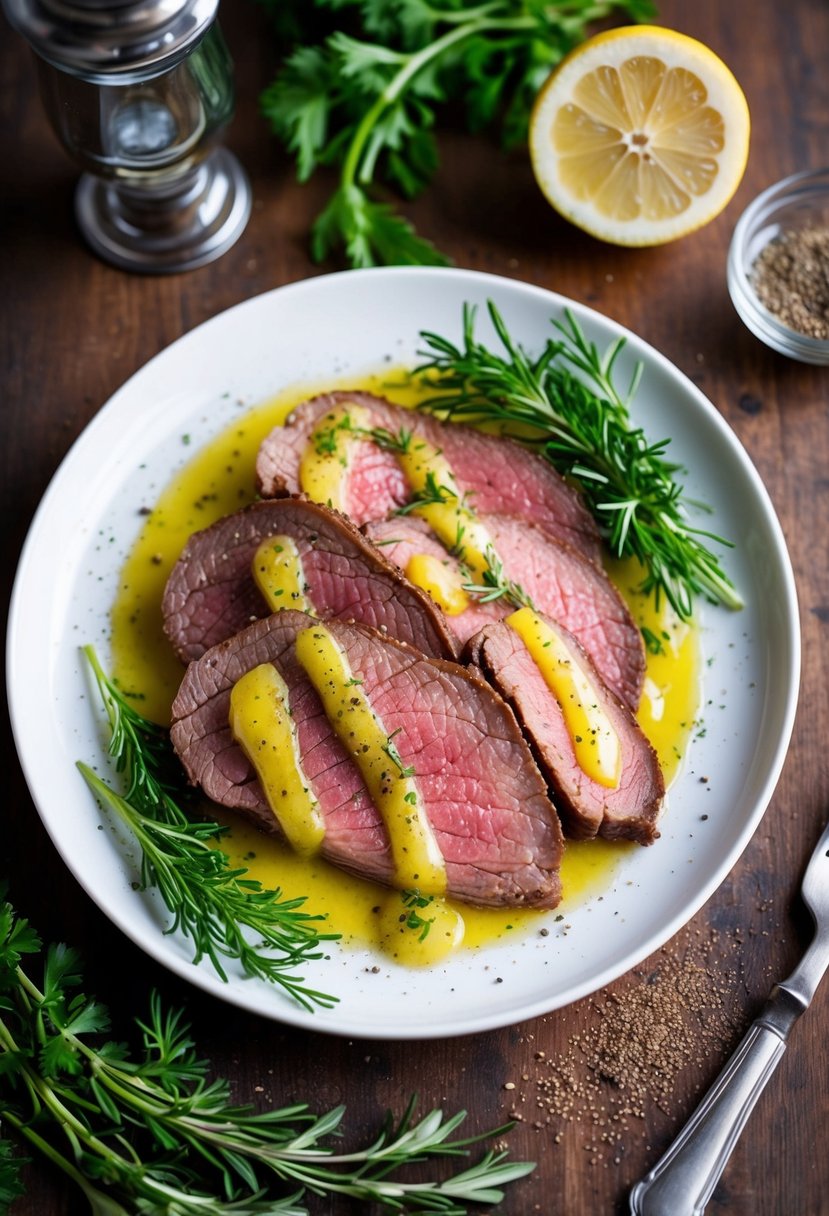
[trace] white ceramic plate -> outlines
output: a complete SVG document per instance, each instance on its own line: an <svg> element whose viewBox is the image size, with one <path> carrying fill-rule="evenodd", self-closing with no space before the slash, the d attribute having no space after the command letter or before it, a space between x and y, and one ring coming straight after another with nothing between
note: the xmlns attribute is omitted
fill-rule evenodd
<svg viewBox="0 0 829 1216"><path fill-rule="evenodd" d="M671 437L670 455L685 466L688 497L710 503L714 513L705 523L737 544L724 560L747 605L740 613L706 606L701 614L705 655L704 730L696 733L655 846L633 852L604 896L567 913L566 928L550 913L549 934L457 955L434 970L409 972L367 952L338 949L306 975L312 984L341 998L332 1011L307 1014L276 990L233 973L225 985L207 965L192 966L188 941L162 933L168 916L154 894L134 891L134 850L119 831L100 831L101 814L74 766L77 758L105 767L100 716L79 658L78 645L93 641L106 661L109 611L121 562L141 528L136 506L152 501L183 462L182 434L217 434L238 412L237 398L257 403L292 383L375 371L389 357L395 365L413 362L423 327L460 339L462 304L494 299L513 334L530 350L538 349L566 304L600 348L624 331L593 311L531 286L477 273L419 268L350 272L301 282L252 299L205 323L160 354L123 386L94 419L65 458L34 519L16 577L7 641L8 694L18 752L38 811L68 867L114 923L154 958L199 987L264 1016L324 1031L377 1038L437 1037L476 1031L525 1020L580 998L625 972L678 931L720 884L753 834L775 787L789 741L799 680L799 632L794 582L781 530L762 484L734 434L699 390L660 355L630 333L618 370L625 384L636 359L646 366L633 413L651 438ZM482 307L478 335L491 337Z"/></svg>

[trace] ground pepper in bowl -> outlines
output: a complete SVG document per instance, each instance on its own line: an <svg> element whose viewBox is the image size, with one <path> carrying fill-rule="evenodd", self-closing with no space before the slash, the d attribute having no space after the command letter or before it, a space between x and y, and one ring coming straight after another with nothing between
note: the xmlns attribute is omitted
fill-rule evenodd
<svg viewBox="0 0 829 1216"><path fill-rule="evenodd" d="M802 334L820 340L829 339L829 227L821 226L785 230L766 245L757 257L752 267L751 280L759 301L784 324Z"/></svg>

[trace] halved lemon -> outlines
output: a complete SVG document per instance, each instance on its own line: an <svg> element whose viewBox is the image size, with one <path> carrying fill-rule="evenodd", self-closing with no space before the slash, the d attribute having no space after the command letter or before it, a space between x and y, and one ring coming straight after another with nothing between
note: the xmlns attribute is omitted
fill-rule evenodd
<svg viewBox="0 0 829 1216"><path fill-rule="evenodd" d="M568 54L541 89L530 121L530 151L535 177L550 202L566 218L598 238L621 245L645 246L669 242L704 225L723 210L742 178L748 154L750 124L748 106L737 80L717 55L699 41L675 31L653 26L630 26L599 33Z"/></svg>

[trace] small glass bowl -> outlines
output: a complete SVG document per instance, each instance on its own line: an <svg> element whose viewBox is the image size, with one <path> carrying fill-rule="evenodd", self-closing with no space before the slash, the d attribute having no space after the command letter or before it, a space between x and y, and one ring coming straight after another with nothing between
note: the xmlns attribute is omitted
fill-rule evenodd
<svg viewBox="0 0 829 1216"><path fill-rule="evenodd" d="M799 173L786 178L762 192L746 209L736 225L728 254L727 273L728 286L732 301L743 322L759 338L776 351L802 362L814 364L829 364L829 339L818 339L793 330L759 301L752 282L752 268L763 248L782 233L800 228L817 227L829 229L829 168Z"/></svg>

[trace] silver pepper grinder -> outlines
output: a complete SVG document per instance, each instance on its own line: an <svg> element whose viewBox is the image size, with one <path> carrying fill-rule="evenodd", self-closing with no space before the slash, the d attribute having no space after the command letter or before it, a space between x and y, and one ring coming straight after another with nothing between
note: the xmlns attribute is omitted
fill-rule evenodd
<svg viewBox="0 0 829 1216"><path fill-rule="evenodd" d="M216 259L239 238L250 216L251 192L247 177L236 158L216 141L234 112L233 66L216 20L218 0L0 0L11 24L29 42L36 54L43 100L52 125L67 151L84 170L75 194L77 222L93 250L110 263L136 272L167 273L195 268Z"/></svg>

